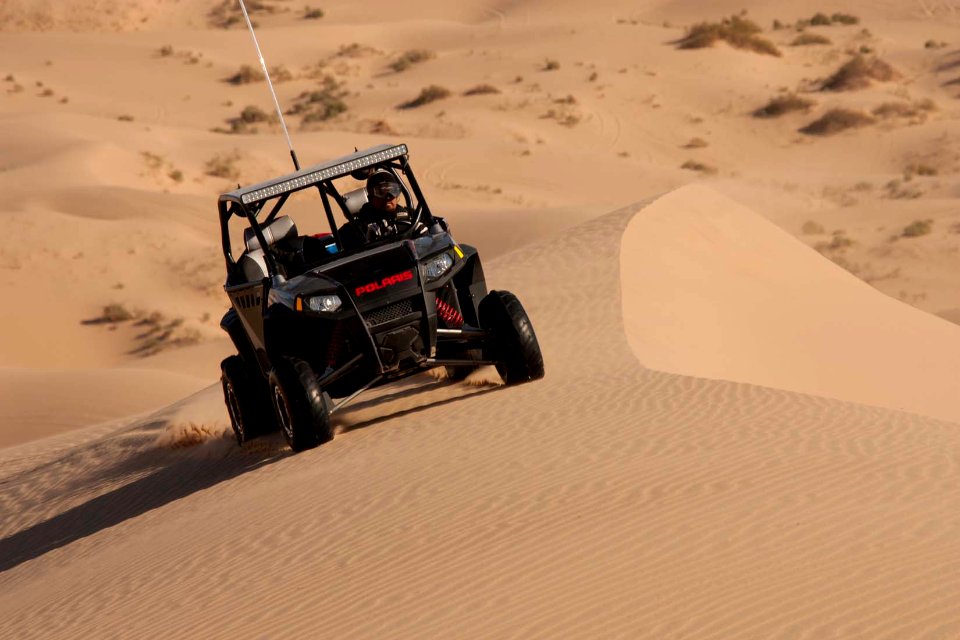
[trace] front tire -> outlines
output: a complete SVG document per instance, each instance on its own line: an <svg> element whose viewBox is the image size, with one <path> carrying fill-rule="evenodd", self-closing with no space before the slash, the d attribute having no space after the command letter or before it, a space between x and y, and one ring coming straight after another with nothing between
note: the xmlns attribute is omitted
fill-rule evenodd
<svg viewBox="0 0 960 640"><path fill-rule="evenodd" d="M496 361L496 369L507 385L518 384L542 378L544 374L544 365L541 351L531 322L522 305L515 295L507 291L491 291L479 304L479 317L481 326L491 334L492 338L486 350L489 358Z"/></svg>
<svg viewBox="0 0 960 640"><path fill-rule="evenodd" d="M331 401L329 395L321 390L317 377L312 368L306 361L290 358L278 358L270 375L270 392L277 421L286 441L293 451L298 452L317 447L332 439L333 433L330 418Z"/></svg>
<svg viewBox="0 0 960 640"><path fill-rule="evenodd" d="M239 445L274 430L273 416L266 402L262 386L257 386L246 365L240 356L234 355L223 360L221 364L221 381L226 405L232 429Z"/></svg>

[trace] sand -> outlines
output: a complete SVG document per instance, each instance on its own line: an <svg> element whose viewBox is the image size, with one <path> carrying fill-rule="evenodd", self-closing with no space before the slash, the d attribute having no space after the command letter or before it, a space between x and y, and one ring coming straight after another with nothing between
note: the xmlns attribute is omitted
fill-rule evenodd
<svg viewBox="0 0 960 640"><path fill-rule="evenodd" d="M421 376L372 392L336 418L337 438L321 448L293 456L276 434L239 449L231 437L218 380L218 362L232 350L217 324L226 307L214 201L219 191L288 171L289 160L277 126L256 122L256 133L222 133L246 105L270 108L265 85L224 82L254 58L246 31L210 25L214 2L9 0L0 7L0 289L6 298L0 330L0 637L341 637L948 638L960 636L960 487L959 316L956 108L958 6L951 2L842 2L801 11L789 2L501 3L330 3L319 20L303 19L305 3L269 2L278 12L255 14L265 56L294 76L276 85L286 106L328 74L341 84L347 112L311 126L289 119L304 164L384 141L405 141L432 208L446 216L459 240L479 247L490 287L515 291L529 311L543 349L548 375L537 383L505 388L486 370L468 384ZM671 45L691 25L745 9L783 53L781 58L718 46L686 52ZM899 78L850 92L818 92L816 84L861 50L890 62ZM824 138L797 131L833 107L871 111L888 102L913 112ZM810 28L833 43L792 48L796 28L770 29L818 10L856 14L861 24ZM784 90L814 99L812 110L761 121L750 113ZM452 96L417 109L396 109L430 83L448 87ZM413 47L433 54L398 73L389 64ZM483 82L500 93L462 95Z"/></svg>

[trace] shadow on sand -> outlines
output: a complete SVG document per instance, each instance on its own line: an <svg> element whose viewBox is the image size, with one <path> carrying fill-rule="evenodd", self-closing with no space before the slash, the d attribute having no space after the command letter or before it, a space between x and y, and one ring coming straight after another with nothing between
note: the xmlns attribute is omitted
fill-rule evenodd
<svg viewBox="0 0 960 640"><path fill-rule="evenodd" d="M0 540L0 573L60 548L180 499L251 471L273 464L293 454L278 443L259 448L255 446L237 455L211 460L192 456L181 458L167 457L165 465L163 453L155 449L148 449L117 462L113 467L96 471L96 479L100 481L141 474L148 469L162 465L135 480L96 497L42 522L37 523ZM463 393L380 415L364 421L340 425L338 432L343 434L496 391L499 387L478 387ZM444 382L417 386L352 404L345 412L384 405L390 402L423 394L432 389L442 389L457 383ZM78 489L85 484L86 478L76 478L72 485ZM272 435L251 445L280 436ZM145 426L155 427L163 423L157 422Z"/></svg>
<svg viewBox="0 0 960 640"><path fill-rule="evenodd" d="M0 573L91 535L242 474L266 466L283 458L288 454L273 453L270 457L245 455L228 457L218 460L206 460L193 457L176 460L140 478L92 499L42 522L33 525L0 540ZM158 451L154 450L139 454L156 458ZM136 464L133 460L126 460L122 465L127 468Z"/></svg>
<svg viewBox="0 0 960 640"><path fill-rule="evenodd" d="M413 387L386 395L352 403L344 412L348 422L337 426L337 434L344 434L353 431L371 427L386 421L407 416L446 405L466 400L470 398L501 390L499 386L465 388L465 392L451 397L430 401L423 404L382 414L370 419L359 422L349 422L349 413L363 409L387 404L393 401L428 393L433 390L442 389L462 385L462 383L453 381L441 381Z"/></svg>

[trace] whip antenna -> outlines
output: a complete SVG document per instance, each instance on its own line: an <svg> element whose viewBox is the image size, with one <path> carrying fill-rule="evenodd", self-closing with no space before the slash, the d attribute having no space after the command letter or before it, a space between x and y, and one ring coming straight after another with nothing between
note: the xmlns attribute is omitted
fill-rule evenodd
<svg viewBox="0 0 960 640"><path fill-rule="evenodd" d="M283 131L287 141L293 163L296 170L300 170L300 165L291 140L276 93L274 88L257 39L252 23L243 0L238 0L242 11L247 23L262 69L267 81Z"/></svg>

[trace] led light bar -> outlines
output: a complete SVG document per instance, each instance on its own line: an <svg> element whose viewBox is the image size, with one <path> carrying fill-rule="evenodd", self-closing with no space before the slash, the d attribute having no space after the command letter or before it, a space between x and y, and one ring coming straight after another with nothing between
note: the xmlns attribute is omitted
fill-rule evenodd
<svg viewBox="0 0 960 640"><path fill-rule="evenodd" d="M247 193L242 195L242 203L247 204L270 198L315 184L324 180L348 174L354 171L406 155L408 151L405 143L386 150L318 170Z"/></svg>

